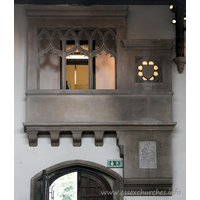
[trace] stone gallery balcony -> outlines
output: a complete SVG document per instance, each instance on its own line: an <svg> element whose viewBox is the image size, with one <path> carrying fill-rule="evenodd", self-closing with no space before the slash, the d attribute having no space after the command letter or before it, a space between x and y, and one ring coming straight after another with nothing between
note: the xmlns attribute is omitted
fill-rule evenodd
<svg viewBox="0 0 200 200"><path fill-rule="evenodd" d="M175 124L171 121L172 117L172 109L171 105L172 93L168 92L162 93L155 93L157 92L136 94L132 91L106 90L88 90L80 91L82 90L64 91L60 90L48 91L49 90L43 91L37 91L27 92L27 119L24 123L25 129L29 136L29 141L31 146L37 145L37 141L38 135L43 134L49 135L55 139L54 143L52 140L52 145L59 145L59 139L60 135L69 135L73 136L73 132L77 135L79 141L84 134L88 135L96 132L96 138L100 137L100 143L96 142L96 145L102 145L103 136L113 135L113 132L131 130L171 130ZM81 145L80 140L79 143L73 145Z"/></svg>

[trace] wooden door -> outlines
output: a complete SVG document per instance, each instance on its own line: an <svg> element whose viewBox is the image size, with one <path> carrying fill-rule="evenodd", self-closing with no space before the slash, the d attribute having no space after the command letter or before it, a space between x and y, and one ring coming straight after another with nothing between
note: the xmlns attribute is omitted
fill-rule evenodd
<svg viewBox="0 0 200 200"><path fill-rule="evenodd" d="M109 188L103 180L99 177L94 174L93 174L89 172L81 171L79 172L78 183L78 200L110 200L112 199L112 195L104 194L101 193L103 192L109 191Z"/></svg>

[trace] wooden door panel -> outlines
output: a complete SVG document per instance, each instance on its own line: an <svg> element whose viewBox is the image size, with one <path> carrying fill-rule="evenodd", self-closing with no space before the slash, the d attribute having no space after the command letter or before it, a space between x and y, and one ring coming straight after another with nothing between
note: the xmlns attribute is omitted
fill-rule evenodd
<svg viewBox="0 0 200 200"><path fill-rule="evenodd" d="M108 200L107 195L103 195L102 192L103 190L104 192L108 190L104 182L101 180L96 176L90 173L84 172L85 171L80 171L79 185L78 200Z"/></svg>

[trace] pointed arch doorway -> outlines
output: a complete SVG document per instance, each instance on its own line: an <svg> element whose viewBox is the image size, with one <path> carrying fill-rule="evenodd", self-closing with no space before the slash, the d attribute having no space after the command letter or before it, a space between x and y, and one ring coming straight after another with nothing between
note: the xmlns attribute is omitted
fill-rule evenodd
<svg viewBox="0 0 200 200"><path fill-rule="evenodd" d="M113 200L112 195L112 194L107 195L109 194L106 193L111 191L111 188L108 182L104 177L99 174L95 173L92 171L84 168L78 167L74 167L74 169L66 174L58 178L54 181L53 181L49 187L49 198L46 199L53 200Z"/></svg>
<svg viewBox="0 0 200 200"><path fill-rule="evenodd" d="M122 200L123 197L119 195L113 195L112 191L121 191L122 187L122 177L118 174L112 170L106 167L92 162L77 160L73 161L69 161L58 164L44 170L35 175L31 180L31 200Z"/></svg>

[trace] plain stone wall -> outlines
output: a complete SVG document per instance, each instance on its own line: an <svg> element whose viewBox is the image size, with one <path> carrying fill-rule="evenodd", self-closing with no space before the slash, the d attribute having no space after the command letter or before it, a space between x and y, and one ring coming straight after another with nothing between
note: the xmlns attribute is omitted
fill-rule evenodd
<svg viewBox="0 0 200 200"><path fill-rule="evenodd" d="M26 88L27 45L27 25L28 27L24 6L18 5L15 8L15 37L14 46L15 56L14 60L15 68L15 82L15 117L14 128L15 152L14 156L15 171L15 175L14 179L15 183L14 200L28 200L30 197L30 180L32 177L43 169L64 161L78 159L90 161L106 166L107 159L119 159L119 150L116 144L116 139L112 138L105 138L103 147L95 147L94 142L94 138L82 138L82 147L73 147L71 138L60 138L60 147L51 147L50 139L46 138L39 138L37 147L29 147L28 142L27 134L24 132L22 122L25 122L26 104L26 98L25 94ZM186 133L185 120L185 86L186 82L185 69L183 74L179 74L174 64L172 69L173 93L174 91L173 102L173 112L174 120L177 124L172 135L173 165L173 178L174 180L173 189L181 192L181 194L177 193L171 197L125 197L126 200L142 199L143 200L181 200L185 199L185 159L185 137ZM153 6L131 6L129 10L129 14L126 22L130 25L127 32L127 39L175 39L175 28L171 23L172 17L168 9L168 6L161 6L157 7ZM115 169L115 171L122 175L122 169Z"/></svg>
<svg viewBox="0 0 200 200"><path fill-rule="evenodd" d="M174 39L175 37L175 27L171 22L171 21L174 17L174 13L170 12L169 6L154 6L150 5L148 6L129 6L129 10L127 18L128 27L127 32L127 39Z"/></svg>

